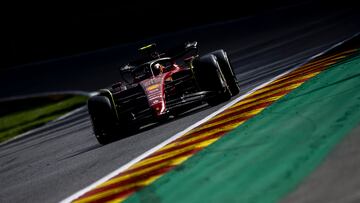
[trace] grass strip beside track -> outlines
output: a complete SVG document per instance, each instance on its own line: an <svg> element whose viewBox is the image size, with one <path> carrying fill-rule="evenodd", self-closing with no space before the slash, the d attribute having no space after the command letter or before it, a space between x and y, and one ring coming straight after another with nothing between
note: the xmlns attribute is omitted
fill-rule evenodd
<svg viewBox="0 0 360 203"><path fill-rule="evenodd" d="M65 98L59 101L50 102L34 108L28 108L5 115L0 115L0 143L22 133L34 128L42 125L57 118L62 115L76 108L85 104L88 97L84 96L80 96L76 95L76 96L65 97Z"/></svg>

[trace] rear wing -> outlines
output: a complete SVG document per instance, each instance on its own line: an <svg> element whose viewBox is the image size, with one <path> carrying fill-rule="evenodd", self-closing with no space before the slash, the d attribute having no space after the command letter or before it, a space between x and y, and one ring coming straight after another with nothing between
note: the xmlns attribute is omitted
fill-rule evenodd
<svg viewBox="0 0 360 203"><path fill-rule="evenodd" d="M184 44L179 45L172 48L168 50L163 53L159 53L157 49L156 48L156 44L154 43L147 45L144 46L138 49L138 50L143 56L147 57L149 61L157 58L164 57L177 58L182 56L186 54L191 51L195 51L196 52L195 56L197 53L198 47L197 46L197 41L192 41L194 42L187 42Z"/></svg>
<svg viewBox="0 0 360 203"><path fill-rule="evenodd" d="M140 65L153 60L161 58L168 57L175 60L176 59L183 57L194 56L198 54L198 49L197 44L199 44L195 41L191 42L187 42L184 44L177 46L174 47L168 50L164 53L159 53L156 48L156 44L154 43L141 47L138 49L139 53L143 56L134 61L132 61L126 65L120 68L121 73L122 72L130 72Z"/></svg>
<svg viewBox="0 0 360 203"><path fill-rule="evenodd" d="M197 55L198 53L198 49L197 44L199 44L195 41L193 42L186 42L185 44L178 46L175 47L167 51L167 57L169 57L175 59L182 57L188 54L193 55ZM191 53L192 52L194 53Z"/></svg>

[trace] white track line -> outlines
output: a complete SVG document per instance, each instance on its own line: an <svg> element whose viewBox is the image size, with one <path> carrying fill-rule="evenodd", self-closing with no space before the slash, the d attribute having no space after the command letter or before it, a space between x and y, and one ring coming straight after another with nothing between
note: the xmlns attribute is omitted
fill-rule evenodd
<svg viewBox="0 0 360 203"><path fill-rule="evenodd" d="M171 142L177 139L198 126L206 122L220 113L224 111L231 106L235 104L251 94L257 90L269 84L279 78L297 69L315 58L320 56L324 54L334 48L353 38L360 33L356 33L356 34L349 38L340 42L321 52L309 58L302 63L287 71L283 73L256 87L245 94L238 97L216 111L182 131L176 134L149 150L140 155L121 167L102 178L83 189L79 191L67 198L61 201L60 203L69 203L73 201L96 187L101 184L109 180L117 175L122 172L126 170L136 163L147 157Z"/></svg>
<svg viewBox="0 0 360 203"><path fill-rule="evenodd" d="M50 122L56 122L60 120L62 120L73 115L78 112L87 108L86 104L85 106L82 106L69 112L62 116L61 116L58 118ZM99 92L91 92L87 94L90 98L91 97L99 94Z"/></svg>
<svg viewBox="0 0 360 203"><path fill-rule="evenodd" d="M61 116L54 120L49 122L49 123L53 123L64 119L69 117L75 114L76 113L77 113L87 108L87 106L83 106L79 107Z"/></svg>

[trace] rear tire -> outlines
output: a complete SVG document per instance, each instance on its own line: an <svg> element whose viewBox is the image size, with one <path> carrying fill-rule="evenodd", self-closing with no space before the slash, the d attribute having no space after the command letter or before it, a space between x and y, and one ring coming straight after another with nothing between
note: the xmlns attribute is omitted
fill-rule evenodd
<svg viewBox="0 0 360 203"><path fill-rule="evenodd" d="M224 76L217 60L215 56L211 54L208 54L201 57L194 61L193 66L194 64L194 73L201 90L214 92L215 96L208 98L207 102L210 106L214 106L226 101L231 98L231 93L226 80Z"/></svg>
<svg viewBox="0 0 360 203"><path fill-rule="evenodd" d="M89 99L87 104L88 106L88 110L92 121L94 133L99 143L103 145L107 144L113 141L115 136L114 135L116 131L116 118L114 114L114 110L111 104L109 99L105 96L94 96L90 98Z"/></svg>
<svg viewBox="0 0 360 203"><path fill-rule="evenodd" d="M212 54L216 56L217 60L226 80L232 95L232 96L237 95L240 91L239 87L237 83L237 79L234 73L233 69L226 52L225 51L221 49L222 50L218 50L211 53Z"/></svg>

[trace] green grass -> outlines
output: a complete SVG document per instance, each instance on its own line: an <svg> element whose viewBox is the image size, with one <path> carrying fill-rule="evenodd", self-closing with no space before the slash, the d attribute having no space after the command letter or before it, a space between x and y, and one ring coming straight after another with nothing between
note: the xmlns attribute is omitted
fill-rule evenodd
<svg viewBox="0 0 360 203"><path fill-rule="evenodd" d="M23 110L11 113L12 114L4 115L0 116L0 142L2 142L31 129L42 125L57 118L62 115L76 108L86 104L88 97L84 96L72 96L59 101L53 102L36 107L32 109Z"/></svg>

